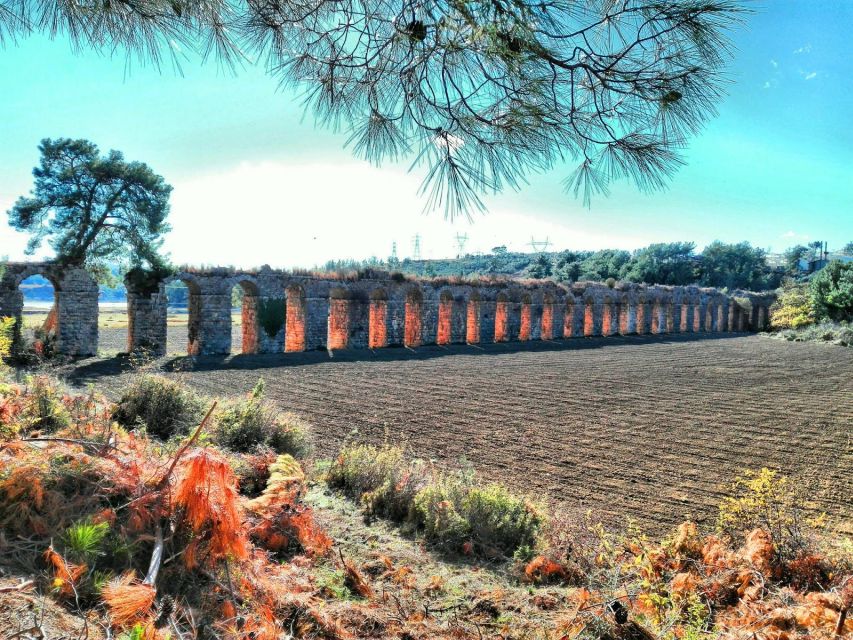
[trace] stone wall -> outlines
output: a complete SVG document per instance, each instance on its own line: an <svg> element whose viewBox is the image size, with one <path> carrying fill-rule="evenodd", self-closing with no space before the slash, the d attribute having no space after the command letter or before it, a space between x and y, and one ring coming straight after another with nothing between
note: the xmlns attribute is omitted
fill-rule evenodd
<svg viewBox="0 0 853 640"><path fill-rule="evenodd" d="M240 347L244 353L275 353L322 349L353 349L456 344L638 334L749 331L765 329L774 295L737 292L727 295L713 288L656 286L618 283L612 288L599 283L581 283L565 286L547 281L463 283L382 278L351 280L295 275L265 267L256 271L214 269L180 272L143 292L128 282L128 351L144 347L158 355L166 354L167 314L166 284L175 280L185 283L189 291L188 352L192 355L222 355L231 353L231 290L238 285L243 289L243 333ZM11 264L0 282L0 315L21 316L22 296L17 285L25 278L38 272L55 283L59 312L59 352L70 355L93 355L97 348L97 285L80 269L64 270L54 264Z"/></svg>

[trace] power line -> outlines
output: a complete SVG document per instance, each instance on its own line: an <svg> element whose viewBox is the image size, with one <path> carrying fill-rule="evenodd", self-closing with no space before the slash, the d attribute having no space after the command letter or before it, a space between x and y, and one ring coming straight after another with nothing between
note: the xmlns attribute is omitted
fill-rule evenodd
<svg viewBox="0 0 853 640"><path fill-rule="evenodd" d="M542 252L546 251L551 244L548 236L544 241L540 240L535 240L531 235L531 240L528 244L533 250L535 252Z"/></svg>
<svg viewBox="0 0 853 640"><path fill-rule="evenodd" d="M465 246L469 238L467 234L461 234L457 233L455 236L455 240L457 245L458 251L457 257L463 257L464 253Z"/></svg>

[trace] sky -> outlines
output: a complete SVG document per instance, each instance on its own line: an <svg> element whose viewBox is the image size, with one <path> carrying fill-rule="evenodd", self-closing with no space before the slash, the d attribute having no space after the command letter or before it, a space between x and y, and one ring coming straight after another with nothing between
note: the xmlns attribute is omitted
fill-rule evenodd
<svg viewBox="0 0 853 640"><path fill-rule="evenodd" d="M259 68L249 66L233 76L211 64L186 63L182 73L128 65L123 54L74 53L66 40L34 36L0 47L0 213L30 191L39 141L46 137L89 138L104 150L120 149L128 159L144 161L174 186L166 249L176 264L292 267L320 265L331 259L389 257L394 242L400 259L411 255L416 234L425 259L457 255L456 236L467 236L465 252L487 252L496 245L529 252L531 239L551 242L549 250L618 248L635 249L654 242L692 240L700 249L711 241L748 242L776 253L798 243L824 239L833 250L853 239L853 60L846 41L853 18L853 2L838 0L754 0L746 24L734 33L736 51L728 70L731 82L718 114L690 144L686 160L665 191L644 194L628 183L615 183L609 197L596 197L589 208L563 190L562 182L572 168L562 164L515 190L484 198L489 211L469 221L446 221L441 210L424 215L424 199L418 193L424 170L403 164L375 167L354 157L345 146L347 135L317 128L294 92L284 91ZM23 260L26 237L0 222L0 256ZM35 257L50 256L46 246Z"/></svg>

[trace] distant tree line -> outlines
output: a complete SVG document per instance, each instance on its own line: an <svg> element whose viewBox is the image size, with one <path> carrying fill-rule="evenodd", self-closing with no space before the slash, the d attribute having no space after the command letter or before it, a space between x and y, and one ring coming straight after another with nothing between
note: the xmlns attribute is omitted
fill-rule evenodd
<svg viewBox="0 0 853 640"><path fill-rule="evenodd" d="M407 259L393 263L373 260L370 264L350 261L346 268L354 269L376 266L394 269L417 276L469 276L503 274L564 282L621 280L651 284L678 285L696 285L733 289L739 288L757 290L777 288L784 277L796 273L797 260L786 257L784 266L772 266L765 251L746 242L728 244L715 240L699 254L693 242L656 243L632 252L616 249L593 251L566 251L534 254L510 252L505 246L494 247L489 254L464 256L454 259L414 261Z"/></svg>

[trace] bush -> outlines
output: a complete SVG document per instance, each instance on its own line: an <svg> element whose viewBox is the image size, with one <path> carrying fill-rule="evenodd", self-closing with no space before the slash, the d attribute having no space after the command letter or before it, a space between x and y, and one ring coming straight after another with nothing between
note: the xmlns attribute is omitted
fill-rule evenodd
<svg viewBox="0 0 853 640"><path fill-rule="evenodd" d="M14 335L15 319L10 317L0 317L0 368L4 367L4 362L10 357L13 343Z"/></svg>
<svg viewBox="0 0 853 640"><path fill-rule="evenodd" d="M826 342L848 347L853 346L853 323L839 322L841 323L822 322L824 323L817 324L796 329L786 329L779 332L776 336L787 341L804 342Z"/></svg>
<svg viewBox="0 0 853 640"><path fill-rule="evenodd" d="M261 298L258 303L257 314L258 322L265 332L270 338L274 338L284 326L286 311L286 304L284 298Z"/></svg>
<svg viewBox="0 0 853 640"><path fill-rule="evenodd" d="M358 445L344 448L327 472L326 481L330 486L340 489L349 496L360 500L370 513L399 522L409 521L415 496L429 481L430 475L423 463L416 461L406 462L402 448L387 446Z"/></svg>
<svg viewBox="0 0 853 640"><path fill-rule="evenodd" d="M729 497L724 498L719 508L718 530L731 540L737 540L750 531L759 528L769 532L781 558L791 560L809 551L811 547L808 533L812 526L801 514L799 505L804 503L806 497L791 484L787 478L768 468L764 468L757 472L750 471L735 480L729 491Z"/></svg>
<svg viewBox="0 0 853 640"><path fill-rule="evenodd" d="M771 326L775 329L794 329L810 325L814 322L815 316L811 296L807 286L789 282L784 285L781 293L771 309Z"/></svg>
<svg viewBox="0 0 853 640"><path fill-rule="evenodd" d="M182 383L161 376L151 375L142 375L123 393L114 410L113 419L127 427L145 426L149 434L165 440L177 435L185 435L200 422L204 415L206 407L206 399Z"/></svg>
<svg viewBox="0 0 853 640"><path fill-rule="evenodd" d="M521 549L532 549L545 519L539 509L527 500L514 495L501 485L493 483L480 488L474 475L469 473L457 473L444 476L435 483L421 490L415 498L414 511L416 522L427 540L445 549L468 552L489 557L511 556Z"/></svg>
<svg viewBox="0 0 853 640"><path fill-rule="evenodd" d="M280 454L285 453L298 457L308 453L308 425L294 415L277 413L264 399L264 381L260 380L248 397L229 400L221 404L215 413L211 435L214 442L220 446L235 451L245 453L253 452L266 447Z"/></svg>
<svg viewBox="0 0 853 640"><path fill-rule="evenodd" d="M55 432L70 425L71 417L63 401L63 394L58 385L55 381L46 376L36 376L29 381L29 390L25 395L26 401L22 415L24 430L50 433Z"/></svg>
<svg viewBox="0 0 853 640"><path fill-rule="evenodd" d="M533 547L545 518L539 508L523 498L514 495L501 485L493 484L481 486L476 476L470 472L439 474L417 461L406 461L401 447L357 445L344 448L325 476L327 483L360 500L370 513L409 524L421 531L427 541L446 551L472 553L488 557L511 556L518 550Z"/></svg>
<svg viewBox="0 0 853 640"><path fill-rule="evenodd" d="M810 285L811 295L818 320L829 319L838 321L853 320L853 263L844 264L839 261L832 261L812 278Z"/></svg>

